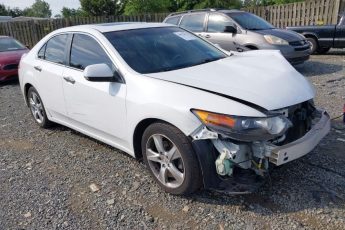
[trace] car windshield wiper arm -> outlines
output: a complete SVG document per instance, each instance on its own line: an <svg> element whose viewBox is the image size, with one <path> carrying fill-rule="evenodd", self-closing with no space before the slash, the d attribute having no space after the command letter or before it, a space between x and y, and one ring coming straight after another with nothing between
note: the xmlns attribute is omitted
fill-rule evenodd
<svg viewBox="0 0 345 230"><path fill-rule="evenodd" d="M206 58L208 59L204 59L201 63L208 63L214 61L219 60L219 58Z"/></svg>

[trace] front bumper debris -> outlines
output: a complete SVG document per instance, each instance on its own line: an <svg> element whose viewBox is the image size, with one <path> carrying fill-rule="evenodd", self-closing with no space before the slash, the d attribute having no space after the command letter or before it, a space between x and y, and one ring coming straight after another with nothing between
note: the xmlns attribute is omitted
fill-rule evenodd
<svg viewBox="0 0 345 230"><path fill-rule="evenodd" d="M286 163L301 157L312 151L321 140L323 138L327 135L331 127L330 118L326 111L320 111L321 116L318 122L314 124L310 131L306 133L303 137L295 141L282 146L277 146L272 148L271 152L270 162L278 166Z"/></svg>
<svg viewBox="0 0 345 230"><path fill-rule="evenodd" d="M200 168L202 173L203 181L204 188L208 190L215 191L228 194L245 194L252 193L256 191L267 181L262 177L255 174L254 171L246 169L236 168L233 175L230 177L223 177L217 174L215 162L219 154L213 144L210 140L194 140L192 143L193 147L198 159Z"/></svg>
<svg viewBox="0 0 345 230"><path fill-rule="evenodd" d="M294 160L303 156L312 151L321 140L327 135L330 130L331 125L330 118L326 111L316 110L312 122L311 126L309 131L305 133L302 137L287 144L279 146L270 142L265 142L243 143L237 142L233 143L226 139L218 138L206 129L197 131L193 137L193 146L198 158L203 177L205 189L214 190L230 194L242 194L254 192L264 183L269 172L269 162L278 166ZM228 165L223 162L225 159L232 162Z"/></svg>

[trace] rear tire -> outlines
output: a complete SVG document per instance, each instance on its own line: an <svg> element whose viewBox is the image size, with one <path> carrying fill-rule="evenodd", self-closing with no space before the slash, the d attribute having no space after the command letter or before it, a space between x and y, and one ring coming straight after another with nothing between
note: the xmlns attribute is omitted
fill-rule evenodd
<svg viewBox="0 0 345 230"><path fill-rule="evenodd" d="M47 128L51 127L53 123L50 121L49 120L46 114L45 108L41 99L37 91L34 87L30 87L28 90L27 97L28 102L31 113L35 121L39 126L43 128Z"/></svg>
<svg viewBox="0 0 345 230"><path fill-rule="evenodd" d="M197 157L192 147L190 140L179 130L175 127L169 124L161 122L157 122L150 125L144 132L141 145L143 154L143 159L146 165L154 179L165 191L174 194L189 194L194 192L199 189L202 183L202 178Z"/></svg>
<svg viewBox="0 0 345 230"><path fill-rule="evenodd" d="M307 37L309 38L306 38L309 43L311 47L310 46L311 54L317 53L316 52L319 48L319 47L318 43L316 39L311 37Z"/></svg>

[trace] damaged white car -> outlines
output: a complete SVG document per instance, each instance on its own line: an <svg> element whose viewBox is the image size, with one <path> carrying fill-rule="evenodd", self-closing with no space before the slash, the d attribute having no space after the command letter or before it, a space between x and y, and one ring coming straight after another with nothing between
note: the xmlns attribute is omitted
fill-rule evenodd
<svg viewBox="0 0 345 230"><path fill-rule="evenodd" d="M254 51L243 53L228 53L187 31L171 25L142 23L111 23L107 24L79 26L61 29L46 36L21 60L19 72L21 89L35 121L42 127L49 127L52 122L62 124L124 151L137 158L142 157L153 177L165 191L176 194L187 194L202 188L232 193L252 192L264 181L271 167L281 165L301 157L311 151L330 130L330 119L327 113L314 107L313 100L315 93L309 82L290 65L278 51Z"/></svg>

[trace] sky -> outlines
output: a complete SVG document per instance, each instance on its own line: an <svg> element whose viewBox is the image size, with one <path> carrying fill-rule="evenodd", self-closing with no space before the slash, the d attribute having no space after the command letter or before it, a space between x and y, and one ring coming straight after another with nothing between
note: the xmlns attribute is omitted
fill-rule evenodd
<svg viewBox="0 0 345 230"><path fill-rule="evenodd" d="M61 11L64 6L70 8L74 8L76 9L80 7L80 3L79 0L44 0L49 4L52 11L52 16L56 15L57 14L61 14ZM36 0L0 0L0 4L3 4L12 8L17 7L21 9L23 9L32 5L35 1Z"/></svg>

